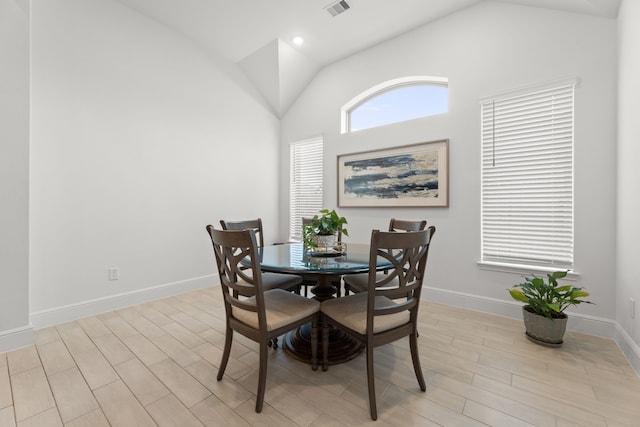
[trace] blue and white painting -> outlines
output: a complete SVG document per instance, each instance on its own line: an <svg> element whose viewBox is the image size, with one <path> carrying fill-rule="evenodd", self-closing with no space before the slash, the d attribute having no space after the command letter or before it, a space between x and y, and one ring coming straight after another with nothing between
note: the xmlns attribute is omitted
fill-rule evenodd
<svg viewBox="0 0 640 427"><path fill-rule="evenodd" d="M349 159L345 159L341 166L341 206L409 206L446 205L446 200L437 200L441 197L442 185L441 180L443 160L440 156L446 156L446 152L439 148L435 149L426 148L377 156L353 156Z"/></svg>

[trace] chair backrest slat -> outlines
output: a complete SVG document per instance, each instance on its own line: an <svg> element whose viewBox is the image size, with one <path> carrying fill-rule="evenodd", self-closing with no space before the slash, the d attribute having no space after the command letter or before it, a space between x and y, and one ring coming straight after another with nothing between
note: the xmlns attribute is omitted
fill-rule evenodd
<svg viewBox="0 0 640 427"><path fill-rule="evenodd" d="M427 220L406 220L391 218L389 225L389 231L420 231L425 229L427 224Z"/></svg>
<svg viewBox="0 0 640 427"><path fill-rule="evenodd" d="M206 227L211 237L223 294L227 316L233 317L232 307L257 313L260 324L266 324L262 280L255 233L251 228L239 230L217 230L210 225ZM251 302L239 296L256 296Z"/></svg>
<svg viewBox="0 0 640 427"><path fill-rule="evenodd" d="M262 221L260 217L256 219L236 221L220 220L220 223L223 230L239 230L252 229L254 232L256 237L257 243L259 247L264 247L264 241Z"/></svg>

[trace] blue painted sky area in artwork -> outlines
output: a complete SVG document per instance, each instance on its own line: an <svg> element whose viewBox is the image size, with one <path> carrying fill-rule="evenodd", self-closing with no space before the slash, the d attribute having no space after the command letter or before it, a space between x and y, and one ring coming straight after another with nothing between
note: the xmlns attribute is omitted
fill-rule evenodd
<svg viewBox="0 0 640 427"><path fill-rule="evenodd" d="M364 198L383 199L406 198L438 198L438 152L433 150L414 153L400 154L377 158L349 161L344 163L344 193L346 198Z"/></svg>

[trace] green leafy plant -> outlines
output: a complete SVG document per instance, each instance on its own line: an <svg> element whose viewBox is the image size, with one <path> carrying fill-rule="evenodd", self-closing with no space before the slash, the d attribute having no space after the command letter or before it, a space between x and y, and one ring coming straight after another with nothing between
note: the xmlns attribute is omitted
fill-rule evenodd
<svg viewBox="0 0 640 427"><path fill-rule="evenodd" d="M547 281L543 278L534 276L530 278L525 276L525 282L516 285L508 291L514 299L525 303L530 309L530 311L548 318L558 318L566 316L563 313L565 309L572 305L577 305L581 303L590 303L592 302L582 299L590 294L581 288L568 285L559 286L558 280L566 277L568 271L557 271L547 275Z"/></svg>
<svg viewBox="0 0 640 427"><path fill-rule="evenodd" d="M348 230L343 226L347 224L346 218L341 216L334 210L324 209L320 211L321 215L316 215L311 219L310 223L304 226L303 233L304 242L307 247L314 247L315 243L312 236L319 235L329 235L341 233L348 237Z"/></svg>

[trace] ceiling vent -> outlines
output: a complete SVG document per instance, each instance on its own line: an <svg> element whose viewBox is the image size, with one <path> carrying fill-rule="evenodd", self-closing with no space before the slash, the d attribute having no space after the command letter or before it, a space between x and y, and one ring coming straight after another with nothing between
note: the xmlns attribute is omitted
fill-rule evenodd
<svg viewBox="0 0 640 427"><path fill-rule="evenodd" d="M333 3L325 8L331 15L333 17L337 16L345 11L350 8L350 6L346 1L342 0L337 2Z"/></svg>

